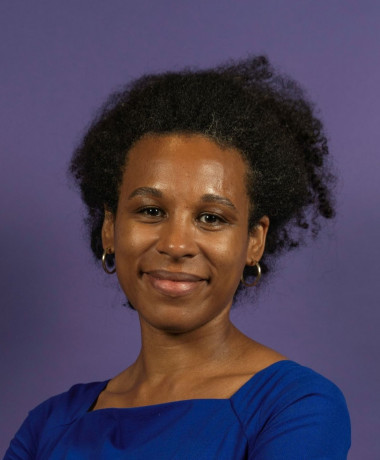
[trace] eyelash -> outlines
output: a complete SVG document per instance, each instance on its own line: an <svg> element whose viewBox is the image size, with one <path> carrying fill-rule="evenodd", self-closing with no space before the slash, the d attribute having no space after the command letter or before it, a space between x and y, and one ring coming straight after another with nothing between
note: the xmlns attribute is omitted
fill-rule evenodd
<svg viewBox="0 0 380 460"><path fill-rule="evenodd" d="M213 218L217 220L216 221L209 223L211 222L203 222L206 224L213 226L220 225L227 222L226 221L226 220L219 215L214 213L204 213L200 215L199 220L203 217L208 216L209 216Z"/></svg>
<svg viewBox="0 0 380 460"><path fill-rule="evenodd" d="M198 220L202 223L208 226L216 226L221 225L228 222L227 221L227 220L221 216L215 213L207 212L203 212L198 218ZM165 215L164 211L159 208L159 207L152 206L149 206L142 208L137 211L138 213L146 216L153 219L162 217ZM206 222L201 220L201 219L207 216L211 217L216 220L213 221L215 222ZM161 214L159 215L153 215L149 213L152 211L157 211Z"/></svg>
<svg viewBox="0 0 380 460"><path fill-rule="evenodd" d="M157 215L152 215L147 212L153 210L158 211L162 213L164 212L160 209L160 208L152 206L148 206L143 208L142 208L138 210L138 213L141 214L146 215L146 216L154 218L155 217L161 217Z"/></svg>

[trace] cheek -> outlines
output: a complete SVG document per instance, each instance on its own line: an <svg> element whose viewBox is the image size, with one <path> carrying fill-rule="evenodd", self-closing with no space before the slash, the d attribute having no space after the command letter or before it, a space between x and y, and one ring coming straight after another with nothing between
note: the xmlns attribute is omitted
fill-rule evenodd
<svg viewBox="0 0 380 460"><path fill-rule="evenodd" d="M155 240L155 235L149 228L143 227L136 228L136 225L126 225L120 230L116 229L115 234L115 246L116 258L119 254L119 258L126 256L136 258L143 253L146 249L150 247Z"/></svg>
<svg viewBox="0 0 380 460"><path fill-rule="evenodd" d="M222 267L223 271L223 275L232 277L235 273L240 276L240 271L242 271L245 265L247 252L247 239L244 234L236 233L238 234L229 235L225 237L210 239L205 245L205 251L210 254L210 259L213 259L217 269Z"/></svg>
<svg viewBox="0 0 380 460"><path fill-rule="evenodd" d="M115 235L115 259L118 279L121 287L127 297L133 294L136 288L140 270L144 264L144 260L146 260L146 256L154 243L154 238L151 233L141 228L137 229L132 224L116 230Z"/></svg>

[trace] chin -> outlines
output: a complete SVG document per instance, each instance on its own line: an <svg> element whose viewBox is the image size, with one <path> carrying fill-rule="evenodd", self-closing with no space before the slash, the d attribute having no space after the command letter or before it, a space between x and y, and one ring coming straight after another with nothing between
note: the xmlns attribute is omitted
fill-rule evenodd
<svg viewBox="0 0 380 460"><path fill-rule="evenodd" d="M181 334L193 331L200 328L211 321L216 316L215 312L207 314L205 311L196 310L193 304L191 307L175 305L169 305L165 303L163 304L156 304L154 311L136 307L137 310L140 317L140 321L148 324L155 329L170 334Z"/></svg>

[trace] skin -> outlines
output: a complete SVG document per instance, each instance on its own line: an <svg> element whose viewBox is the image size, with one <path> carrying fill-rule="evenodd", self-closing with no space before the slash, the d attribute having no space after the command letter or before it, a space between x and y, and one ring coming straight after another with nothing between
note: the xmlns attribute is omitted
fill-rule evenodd
<svg viewBox="0 0 380 460"><path fill-rule="evenodd" d="M129 152L121 186L116 216L106 210L102 233L103 247L115 252L116 271L120 285L139 315L142 341L141 351L135 363L109 382L106 388L100 395L93 409L112 407L134 407L195 398L229 398L255 373L285 357L245 336L231 323L229 315L233 298L245 265L260 261L270 220L264 215L254 229L247 231L250 205L245 186L246 165L238 150L223 147L200 135L169 134L145 136L136 143Z"/></svg>

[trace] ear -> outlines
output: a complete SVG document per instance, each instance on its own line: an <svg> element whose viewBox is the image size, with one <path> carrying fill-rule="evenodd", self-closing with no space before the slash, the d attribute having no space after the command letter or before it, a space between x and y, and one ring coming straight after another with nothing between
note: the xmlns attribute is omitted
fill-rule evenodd
<svg viewBox="0 0 380 460"><path fill-rule="evenodd" d="M102 228L102 241L103 249L111 249L113 253L114 251L114 215L109 210L105 209L105 214L103 223Z"/></svg>
<svg viewBox="0 0 380 460"><path fill-rule="evenodd" d="M270 222L268 216L263 216L250 232L247 253L246 265L252 265L252 262L258 262L261 258L264 252L266 239L267 234Z"/></svg>

